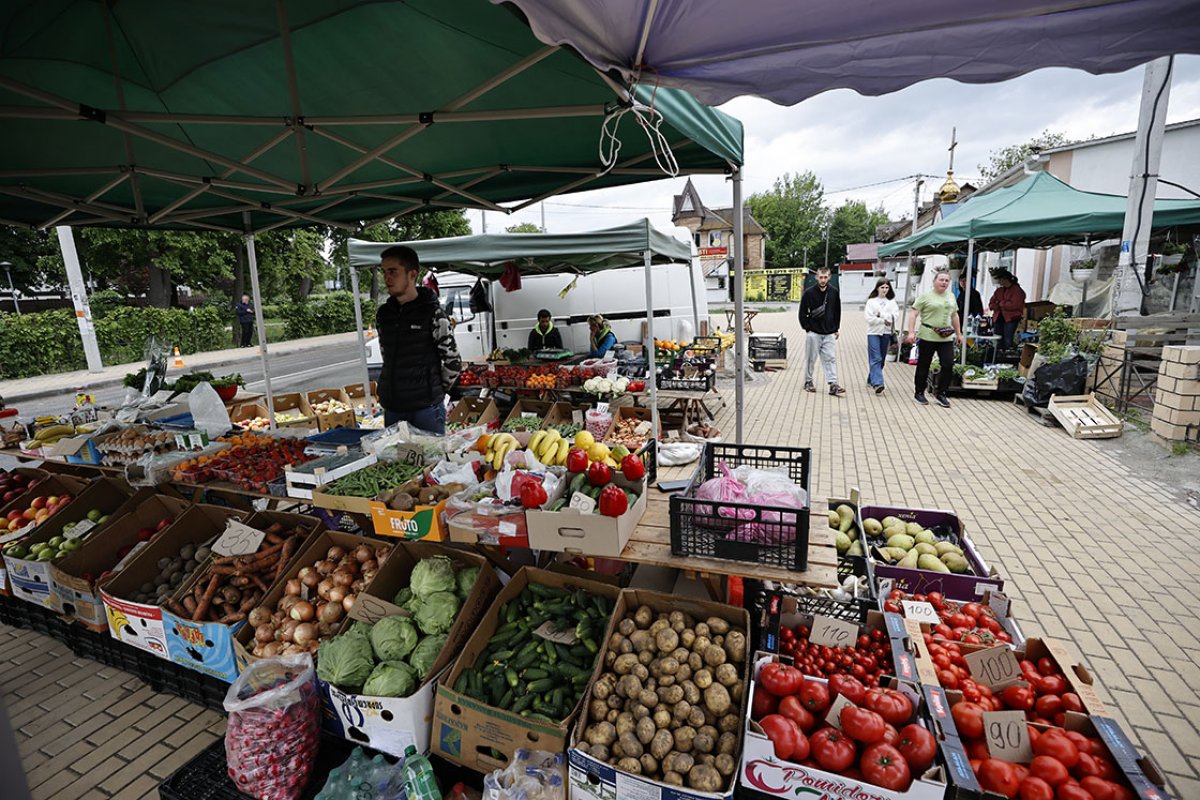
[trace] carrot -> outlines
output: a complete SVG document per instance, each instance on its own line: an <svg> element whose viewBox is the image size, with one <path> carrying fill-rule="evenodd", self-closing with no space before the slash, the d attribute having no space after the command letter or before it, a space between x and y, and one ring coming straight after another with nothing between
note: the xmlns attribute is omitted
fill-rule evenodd
<svg viewBox="0 0 1200 800"><path fill-rule="evenodd" d="M208 612L214 596L219 585L221 576L215 573L210 579L199 602L192 616L193 621L199 621L203 619Z"/></svg>

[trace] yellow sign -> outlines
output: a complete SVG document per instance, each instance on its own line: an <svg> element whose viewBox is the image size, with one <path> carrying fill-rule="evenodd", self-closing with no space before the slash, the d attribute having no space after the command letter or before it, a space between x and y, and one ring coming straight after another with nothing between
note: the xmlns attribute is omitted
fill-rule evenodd
<svg viewBox="0 0 1200 800"><path fill-rule="evenodd" d="M784 269L748 270L744 272L744 297L746 301L757 302L798 302L803 292L806 271L802 268Z"/></svg>

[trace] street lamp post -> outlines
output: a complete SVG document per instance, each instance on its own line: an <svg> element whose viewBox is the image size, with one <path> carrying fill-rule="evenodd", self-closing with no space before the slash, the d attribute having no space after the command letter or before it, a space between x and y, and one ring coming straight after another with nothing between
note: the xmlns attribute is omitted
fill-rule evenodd
<svg viewBox="0 0 1200 800"><path fill-rule="evenodd" d="M0 262L0 266L3 266L7 275L14 308L17 314L21 314L22 313L20 308L16 290L11 275L11 262L6 261Z"/></svg>

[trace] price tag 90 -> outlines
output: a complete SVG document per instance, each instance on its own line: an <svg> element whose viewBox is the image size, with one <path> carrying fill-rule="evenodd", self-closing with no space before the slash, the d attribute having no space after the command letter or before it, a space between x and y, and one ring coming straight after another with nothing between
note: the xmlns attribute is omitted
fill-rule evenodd
<svg viewBox="0 0 1200 800"><path fill-rule="evenodd" d="M372 624L383 618L391 616L409 616L408 611L382 599L365 593L360 592L349 614L351 618Z"/></svg>
<svg viewBox="0 0 1200 800"><path fill-rule="evenodd" d="M1021 711L1001 711L999 712L984 712L982 716L985 737L990 757L1014 763L1029 763L1033 757L1025 713Z"/></svg>
<svg viewBox="0 0 1200 800"><path fill-rule="evenodd" d="M815 614L810 635L810 640L813 644L832 647L847 646L853 646L857 640L858 628L856 624L833 618Z"/></svg>

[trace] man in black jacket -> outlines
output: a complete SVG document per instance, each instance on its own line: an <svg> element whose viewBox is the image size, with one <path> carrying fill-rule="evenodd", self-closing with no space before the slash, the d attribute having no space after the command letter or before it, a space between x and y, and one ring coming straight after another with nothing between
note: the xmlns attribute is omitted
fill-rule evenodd
<svg viewBox="0 0 1200 800"><path fill-rule="evenodd" d="M531 330L528 339L528 349L532 352L547 350L563 350L563 342L560 331L553 326L551 312L547 309L542 309L538 311L536 326Z"/></svg>
<svg viewBox="0 0 1200 800"><path fill-rule="evenodd" d="M819 355L829 388L829 393L834 396L842 396L847 392L837 382L836 341L840 325L840 298L837 289L829 286L831 274L829 267L820 267L816 273L816 284L805 291L802 296L799 309L799 321L806 334L805 361L805 391L814 392L813 373L816 360Z"/></svg>
<svg viewBox="0 0 1200 800"><path fill-rule="evenodd" d="M251 345L255 316L255 312L248 295L243 294L240 302L235 305L234 310L240 324L241 330L240 347L248 347Z"/></svg>
<svg viewBox="0 0 1200 800"><path fill-rule="evenodd" d="M379 382L380 401L385 411L385 422L388 426L403 420L422 430L443 435L445 424L444 397L457 380L462 368L450 320L432 290L418 285L419 260L415 251L403 245L387 248L381 255L381 264L390 298L377 312L376 322L383 358L383 365Z"/></svg>

